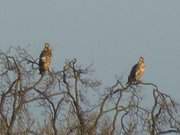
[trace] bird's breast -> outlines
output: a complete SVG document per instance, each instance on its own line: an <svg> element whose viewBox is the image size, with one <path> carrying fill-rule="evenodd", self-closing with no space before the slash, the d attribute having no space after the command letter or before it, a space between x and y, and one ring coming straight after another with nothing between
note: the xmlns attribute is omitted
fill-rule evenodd
<svg viewBox="0 0 180 135"><path fill-rule="evenodd" d="M141 65L140 67L140 71L143 72L145 71L145 65Z"/></svg>

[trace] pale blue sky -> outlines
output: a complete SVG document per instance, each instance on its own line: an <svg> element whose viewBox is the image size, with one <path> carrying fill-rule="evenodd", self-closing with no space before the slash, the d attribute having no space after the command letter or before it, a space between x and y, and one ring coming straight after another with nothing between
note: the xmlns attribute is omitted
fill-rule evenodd
<svg viewBox="0 0 180 135"><path fill-rule="evenodd" d="M144 56L147 67L144 78L144 82L150 82L158 84L161 89L180 100L179 92L180 88L179 81L180 83L180 63L179 59L180 55L180 0L0 0L0 48L5 50L10 46L18 46L26 47L30 44L29 49L37 58L45 41L49 41L53 48L53 65L55 69L62 68L63 61L67 58L71 58L76 57L83 64L87 65L93 63L93 67L95 70L96 77L104 82L104 86L110 86L115 80L115 75L122 76L125 81L130 70L140 56Z"/></svg>

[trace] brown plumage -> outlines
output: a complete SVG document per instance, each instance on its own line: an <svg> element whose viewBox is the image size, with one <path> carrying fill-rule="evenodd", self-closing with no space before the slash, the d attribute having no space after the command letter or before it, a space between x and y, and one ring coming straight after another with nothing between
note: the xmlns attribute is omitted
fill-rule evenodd
<svg viewBox="0 0 180 135"><path fill-rule="evenodd" d="M44 49L42 51L39 58L39 71L41 75L47 71L49 71L51 63L52 53L52 51L50 47L49 48L49 43L45 43Z"/></svg>
<svg viewBox="0 0 180 135"><path fill-rule="evenodd" d="M140 57L138 62L132 67L130 74L128 77L128 84L136 83L136 82L140 81L140 80L144 74L145 69L144 58L142 57Z"/></svg>

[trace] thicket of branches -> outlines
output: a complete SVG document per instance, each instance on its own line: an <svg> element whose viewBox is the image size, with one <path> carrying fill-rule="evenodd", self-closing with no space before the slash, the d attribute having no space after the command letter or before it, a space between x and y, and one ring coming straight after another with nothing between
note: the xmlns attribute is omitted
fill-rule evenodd
<svg viewBox="0 0 180 135"><path fill-rule="evenodd" d="M128 85L121 83L121 80L118 80L108 88L102 89L100 81L93 79L89 73L91 70L89 66L83 68L76 59L68 60L64 64L64 68L57 71L52 71L42 76L39 74L38 67L38 57L33 57L29 52L22 48L16 47L18 48L12 48L7 52L0 51L0 135L157 135L175 133L180 133L180 120L179 105L168 94L164 93L154 83L141 83ZM151 103L147 102L145 98L143 98L144 87L148 87L151 91L151 95L149 95ZM36 114L36 108L40 108L38 114ZM43 119L39 122L37 119Z"/></svg>

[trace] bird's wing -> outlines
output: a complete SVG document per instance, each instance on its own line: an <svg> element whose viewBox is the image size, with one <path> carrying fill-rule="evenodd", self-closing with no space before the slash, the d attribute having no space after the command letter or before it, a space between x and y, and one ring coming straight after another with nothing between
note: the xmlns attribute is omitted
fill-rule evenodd
<svg viewBox="0 0 180 135"><path fill-rule="evenodd" d="M135 64L132 68L130 74L128 78L128 82L135 81L136 77L136 72L138 65L139 64Z"/></svg>
<svg viewBox="0 0 180 135"><path fill-rule="evenodd" d="M46 51L43 50L40 55L39 58L39 62L45 62L46 60Z"/></svg>

